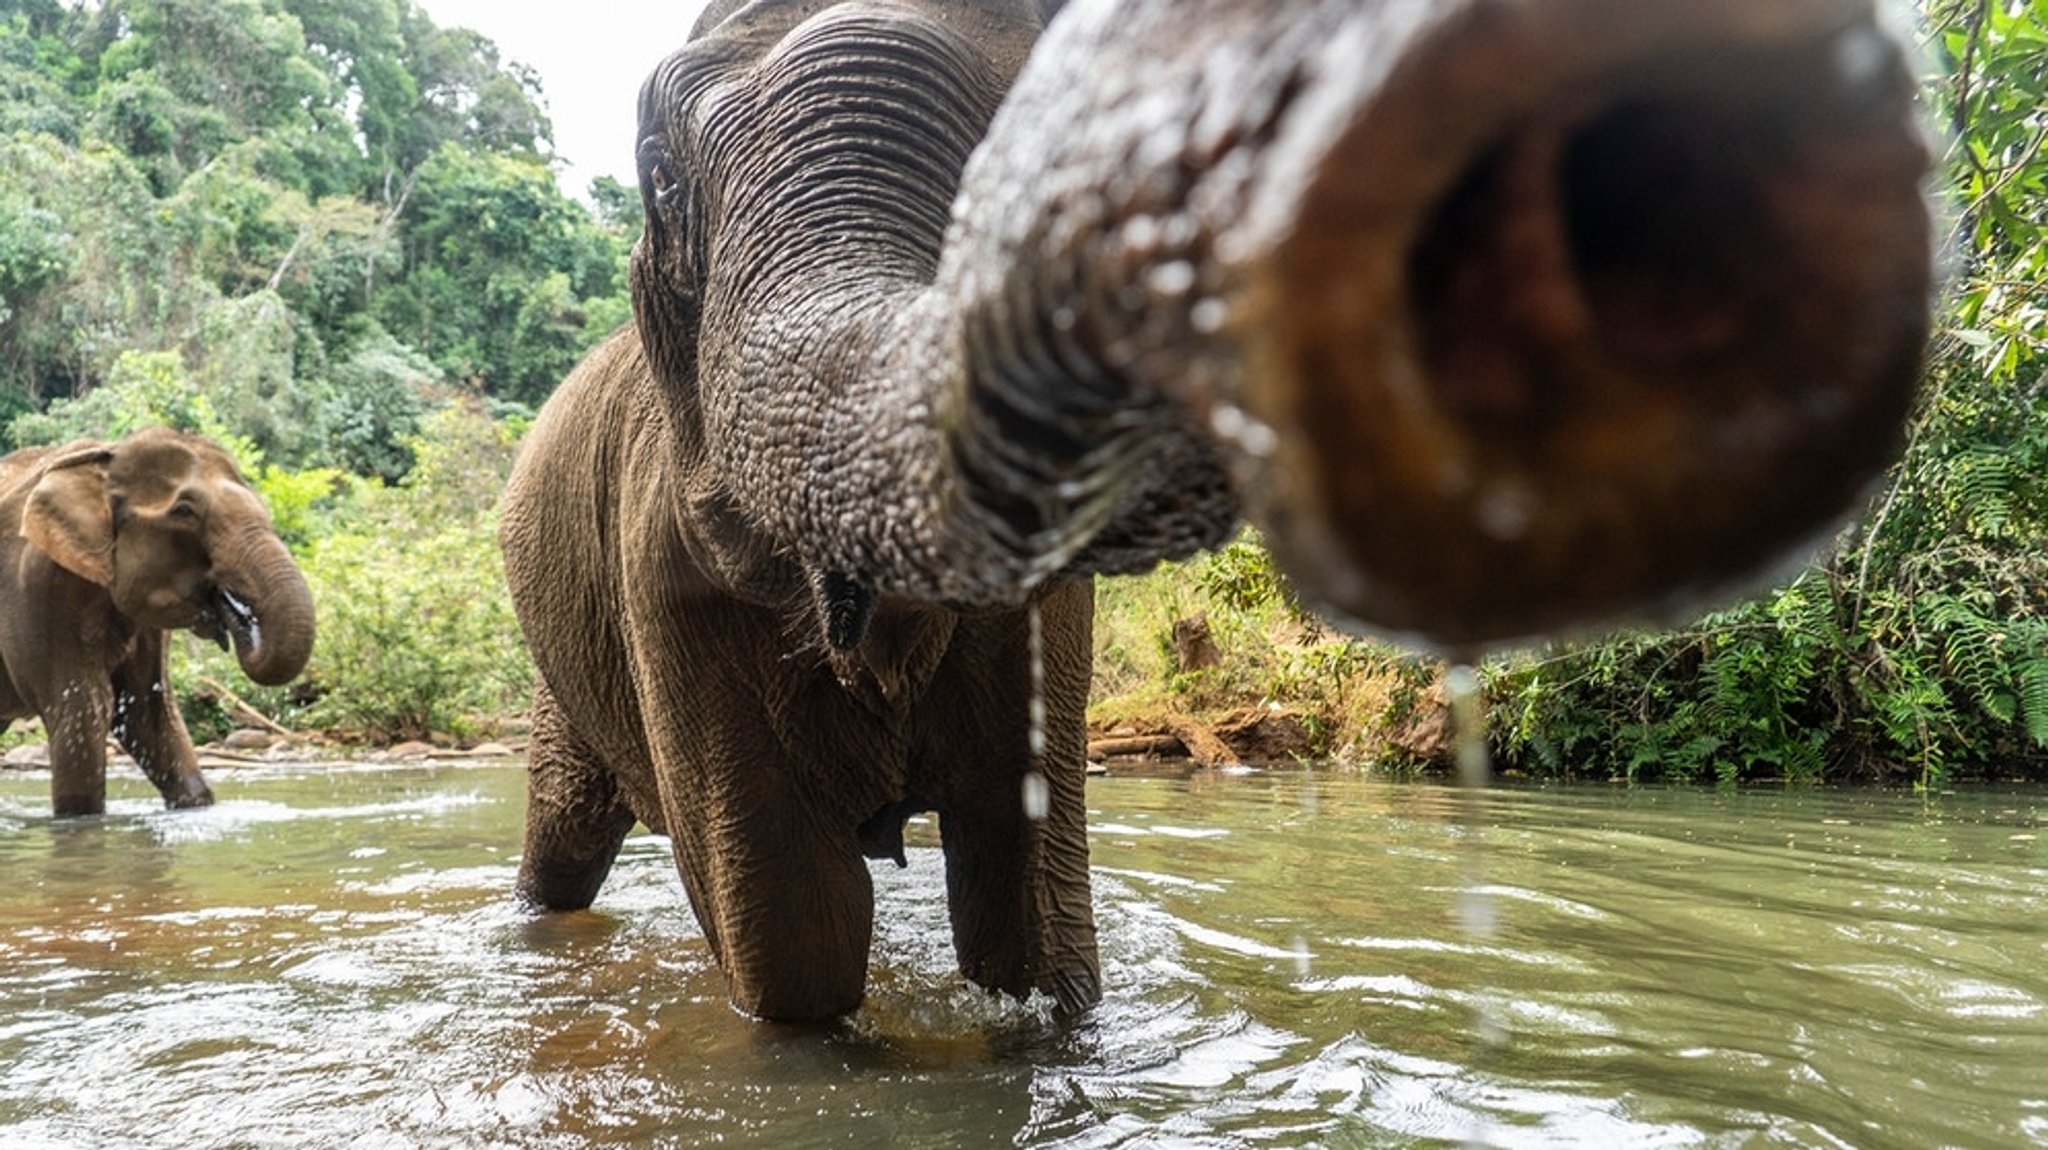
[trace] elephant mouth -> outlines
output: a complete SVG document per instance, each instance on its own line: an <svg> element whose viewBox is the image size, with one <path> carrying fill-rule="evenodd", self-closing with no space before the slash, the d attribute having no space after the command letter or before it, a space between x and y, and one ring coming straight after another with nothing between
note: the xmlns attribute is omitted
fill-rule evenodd
<svg viewBox="0 0 2048 1150"><path fill-rule="evenodd" d="M217 586L202 609L199 622L192 630L202 638L213 641L224 651L232 649L239 654L246 654L256 649L261 641L260 624L253 609L231 590Z"/></svg>

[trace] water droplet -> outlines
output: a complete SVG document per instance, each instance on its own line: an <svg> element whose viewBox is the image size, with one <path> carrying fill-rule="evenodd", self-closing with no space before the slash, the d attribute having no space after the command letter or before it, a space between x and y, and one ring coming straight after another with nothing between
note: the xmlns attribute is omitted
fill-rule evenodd
<svg viewBox="0 0 2048 1150"><path fill-rule="evenodd" d="M1270 456L1278 448L1279 438L1272 428L1261 421L1248 415L1240 407L1225 403L1213 408L1210 415L1210 428L1218 438L1251 456L1259 458Z"/></svg>
<svg viewBox="0 0 2048 1150"><path fill-rule="evenodd" d="M1158 241L1159 227L1156 220L1149 215L1140 214L1134 216L1127 221L1122 230L1121 237L1125 246L1132 251L1143 252L1152 250Z"/></svg>
<svg viewBox="0 0 2048 1150"><path fill-rule="evenodd" d="M1304 978L1309 976L1313 957L1305 937L1297 934L1292 941L1292 947L1297 977Z"/></svg>
<svg viewBox="0 0 2048 1150"><path fill-rule="evenodd" d="M1028 608L1028 634L1029 686L1027 744L1033 771L1044 758L1046 747L1042 618L1038 603L1034 601Z"/></svg>
<svg viewBox="0 0 2048 1150"><path fill-rule="evenodd" d="M1508 1029L1495 1012L1488 1009L1481 1012L1476 1027L1478 1039L1485 1045L1492 1048L1504 1047L1509 1037Z"/></svg>
<svg viewBox="0 0 2048 1150"><path fill-rule="evenodd" d="M1183 294L1193 287L1197 278L1196 268L1186 260L1173 260L1153 268L1146 277L1147 285L1154 293L1164 296L1175 296Z"/></svg>
<svg viewBox="0 0 2048 1150"><path fill-rule="evenodd" d="M1863 24L1847 32L1834 45L1833 62L1838 79L1845 91L1859 96L1881 85L1893 56L1893 46L1884 34L1875 28Z"/></svg>
<svg viewBox="0 0 2048 1150"><path fill-rule="evenodd" d="M1488 486L1475 502L1474 511L1478 525L1483 532L1496 539L1510 541L1518 539L1527 533L1533 514L1533 498L1526 485L1517 480L1504 480Z"/></svg>
<svg viewBox="0 0 2048 1150"><path fill-rule="evenodd" d="M1483 841L1485 818L1479 795L1490 784L1491 764L1486 735L1486 718L1482 679L1474 667L1460 663L1446 669L1444 683L1460 789L1458 844L1466 877L1453 911L1465 935L1476 940L1492 939L1497 930L1496 916L1486 880ZM1496 1051L1505 1048L1508 1037L1491 1004L1482 999L1476 1004L1473 1025L1474 1036L1482 1051ZM1481 1138L1474 1144L1491 1144L1490 1140Z"/></svg>
<svg viewBox="0 0 2048 1150"><path fill-rule="evenodd" d="M1468 787L1483 788L1490 782L1490 756L1486 741L1485 722L1480 677L1472 667L1458 664L1445 672L1445 688L1455 743L1454 752L1460 783Z"/></svg>
<svg viewBox="0 0 2048 1150"><path fill-rule="evenodd" d="M1190 309L1189 321L1196 332L1204 334L1213 334L1221 330L1228 318L1228 306L1220 299L1209 297L1198 302Z"/></svg>
<svg viewBox="0 0 2048 1150"><path fill-rule="evenodd" d="M1048 781L1040 771L1034 769L1026 772L1022 781L1021 795L1024 817L1033 822L1042 822L1048 817L1050 802L1050 790Z"/></svg>
<svg viewBox="0 0 2048 1150"><path fill-rule="evenodd" d="M1021 786L1022 811L1031 822L1041 822L1049 815L1050 785L1041 769L1046 749L1046 712L1044 694L1044 676L1043 623L1039 604L1034 600L1027 608L1027 649L1029 684L1027 742L1029 756Z"/></svg>
<svg viewBox="0 0 2048 1150"><path fill-rule="evenodd" d="M1493 908L1490 900L1482 889L1468 888L1461 893L1457 908L1457 918L1466 934L1474 938L1488 938L1493 935L1496 924Z"/></svg>

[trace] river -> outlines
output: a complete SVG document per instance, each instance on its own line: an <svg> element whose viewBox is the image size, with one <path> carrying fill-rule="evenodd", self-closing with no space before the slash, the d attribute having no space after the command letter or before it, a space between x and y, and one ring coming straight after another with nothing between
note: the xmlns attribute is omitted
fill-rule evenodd
<svg viewBox="0 0 2048 1150"><path fill-rule="evenodd" d="M753 1023L730 1010L661 838L635 834L592 913L535 919L510 901L523 800L517 763L278 766L211 771L217 807L166 813L133 770L115 773L106 817L58 823L49 818L46 773L0 773L0 1145L11 1148L775 1146L1328 1147L2005 1147L2048 1144L2048 793L1987 788L1931 797L1875 792L1499 786L1479 792L1306 769L1091 779L1089 801L1106 1000L1076 1026L969 988L952 970L935 827L913 825L908 869L874 863L879 919L866 1007L840 1025L798 1029Z"/></svg>

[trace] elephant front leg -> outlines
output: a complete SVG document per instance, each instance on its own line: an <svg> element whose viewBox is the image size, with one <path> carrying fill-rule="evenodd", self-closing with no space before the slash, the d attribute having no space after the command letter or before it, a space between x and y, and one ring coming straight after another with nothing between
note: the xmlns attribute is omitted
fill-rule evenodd
<svg viewBox="0 0 2048 1150"><path fill-rule="evenodd" d="M537 685L534 697L534 722L529 757L525 836L517 884L517 895L534 906L549 911L581 910L591 906L635 820L609 768L572 729L546 685Z"/></svg>
<svg viewBox="0 0 2048 1150"><path fill-rule="evenodd" d="M1079 1012L1101 998L1099 960L1091 898L1086 835L1085 711L1092 650L1092 586L1080 580L1054 586L1040 604L1040 669L1034 677L1028 663L1027 616L963 619L929 707L924 751L945 795L939 806L955 947L963 974L979 985L1021 996L1035 989L1051 995L1064 1013ZM1028 752L1027 713L1035 676L1043 707L1042 753L1034 763ZM1014 708L991 707L986 700L1014 700Z"/></svg>
<svg viewBox="0 0 2048 1150"><path fill-rule="evenodd" d="M1063 1013L1075 1013L1099 1001L1101 990L1086 848L1083 770L1077 767L1043 772L1045 807L1028 809L1023 778L1018 778L1018 797L1008 810L996 806L940 813L955 950L963 974L978 985L1022 997L1035 989L1051 995Z"/></svg>
<svg viewBox="0 0 2048 1150"><path fill-rule="evenodd" d="M106 776L106 739L113 718L112 690L103 682L75 680L59 691L57 699L42 713L50 745L53 813L60 818L103 814L105 806Z"/></svg>
<svg viewBox="0 0 2048 1150"><path fill-rule="evenodd" d="M111 732L162 796L168 808L179 809L209 806L216 801L198 766L197 756L165 674L167 653L159 637L157 642L143 642L138 657L114 676Z"/></svg>
<svg viewBox="0 0 2048 1150"><path fill-rule="evenodd" d="M670 802L668 817L677 859L692 906L725 975L732 1004L755 1017L784 1022L822 1021L852 1012L864 998L874 907L872 880L851 829L827 827L811 815L784 762L769 759L734 763L725 769L727 786L706 790L696 801Z"/></svg>

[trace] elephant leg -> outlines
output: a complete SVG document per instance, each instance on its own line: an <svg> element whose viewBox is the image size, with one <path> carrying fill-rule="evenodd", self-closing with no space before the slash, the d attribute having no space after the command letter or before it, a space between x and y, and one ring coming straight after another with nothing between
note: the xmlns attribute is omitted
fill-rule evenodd
<svg viewBox="0 0 2048 1150"><path fill-rule="evenodd" d="M957 807L940 815L955 950L963 974L978 985L1022 997L1034 989L1050 994L1063 1012L1075 1013L1100 1000L1100 979L1085 838L1085 767L1049 766L1043 773L1048 800L1043 821L1032 821L1023 814L1021 769L1007 788L1014 810Z"/></svg>
<svg viewBox="0 0 2048 1150"><path fill-rule="evenodd" d="M115 676L111 732L163 797L167 807L176 809L210 806L215 799L198 766L196 752L169 687L166 672L166 651L159 633L138 639L140 650Z"/></svg>
<svg viewBox="0 0 2048 1150"><path fill-rule="evenodd" d="M737 674L734 666L781 648L780 620L749 611L699 612L671 633L673 659L647 662L646 696L672 705L648 709L648 729L664 818L685 888L736 1007L759 1018L792 1022L824 1020L853 1011L864 996L873 922L873 889L848 802L841 788L864 772L881 770L873 758L821 733L852 728L836 685L817 671L778 660ZM788 744L811 741L807 752Z"/></svg>
<svg viewBox="0 0 2048 1150"><path fill-rule="evenodd" d="M585 909L592 903L615 860L624 839L636 821L609 768L572 729L545 683L535 686L534 723L530 747L524 844L516 889L521 898L538 908L554 911Z"/></svg>
<svg viewBox="0 0 2048 1150"><path fill-rule="evenodd" d="M1090 670L1093 587L1085 581L1055 587L1040 605L1045 750L1035 765L1027 753L1030 681L1025 616L964 620L938 679L925 751L944 781L940 817L955 948L963 974L981 986L1022 996L1035 988L1052 996L1063 1012L1077 1012L1100 999L1100 975L1088 869L1085 798L1085 709ZM973 703L977 700L1014 700L1014 710ZM980 715L980 724L961 724L959 715Z"/></svg>
<svg viewBox="0 0 2048 1150"><path fill-rule="evenodd" d="M864 996L874 908L872 881L852 828L827 826L812 815L786 754L761 749L761 757L719 763L726 784L686 796L669 793L668 819L679 868L698 919L727 978L730 1000L741 1010L764 1019L795 1022L824 1020L854 1011Z"/></svg>
<svg viewBox="0 0 2048 1150"><path fill-rule="evenodd" d="M43 714L51 755L53 813L58 817L97 815L104 812L106 784L106 740L113 719L112 689L102 681L74 679Z"/></svg>

